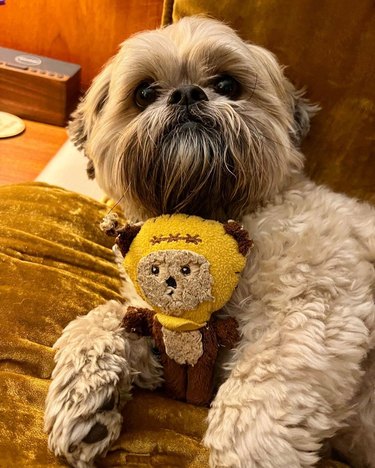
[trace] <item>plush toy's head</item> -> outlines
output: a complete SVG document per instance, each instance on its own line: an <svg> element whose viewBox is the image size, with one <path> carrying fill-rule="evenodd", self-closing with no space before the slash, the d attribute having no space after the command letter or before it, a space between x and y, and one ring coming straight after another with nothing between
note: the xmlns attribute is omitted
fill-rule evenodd
<svg viewBox="0 0 375 468"><path fill-rule="evenodd" d="M246 256L251 245L247 232L238 224L232 221L225 224L192 216L178 214L174 215L165 215L150 219L141 226L127 226L120 231L117 242L125 258L124 266L137 291L150 306L157 311L159 320L165 327L179 331L201 328L209 319L211 314L224 306L233 293L246 262Z"/></svg>

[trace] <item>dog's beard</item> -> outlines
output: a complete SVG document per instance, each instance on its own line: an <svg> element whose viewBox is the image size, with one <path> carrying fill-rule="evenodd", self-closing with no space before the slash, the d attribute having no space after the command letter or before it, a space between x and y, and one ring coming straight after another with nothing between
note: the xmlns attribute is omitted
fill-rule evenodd
<svg viewBox="0 0 375 468"><path fill-rule="evenodd" d="M117 196L126 193L126 200L131 200L132 212L137 211L140 217L155 216L165 213L181 212L224 220L238 217L257 206L269 197L273 191L277 191L286 171L291 171L285 165L291 158L289 141L285 137L285 132L274 122L240 104L222 102L203 102L189 107L160 105L141 114L125 127L114 146L107 153L106 162L101 171L111 171L107 178L115 185ZM114 157L111 165L107 160ZM299 155L294 162L300 161Z"/></svg>

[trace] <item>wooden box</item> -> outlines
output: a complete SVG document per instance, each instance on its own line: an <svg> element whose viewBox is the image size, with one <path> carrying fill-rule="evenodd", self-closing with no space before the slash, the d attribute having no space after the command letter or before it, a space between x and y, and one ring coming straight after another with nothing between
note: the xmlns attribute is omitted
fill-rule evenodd
<svg viewBox="0 0 375 468"><path fill-rule="evenodd" d="M61 126L66 124L70 114L76 106L80 95L80 77L81 69L79 65L30 54L10 49L0 47L0 111L9 112L23 118Z"/></svg>

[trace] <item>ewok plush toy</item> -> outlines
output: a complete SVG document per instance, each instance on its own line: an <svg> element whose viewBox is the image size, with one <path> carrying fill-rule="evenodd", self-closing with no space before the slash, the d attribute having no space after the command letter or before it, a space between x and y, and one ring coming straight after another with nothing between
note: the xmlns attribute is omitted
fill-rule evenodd
<svg viewBox="0 0 375 468"><path fill-rule="evenodd" d="M124 331L153 338L164 370L165 389L171 397L199 405L207 405L212 400L214 367L219 346L232 347L238 342L237 322L232 318L221 319L213 312L218 312L231 297L244 267L251 244L247 232L236 222L230 221L225 224L192 216L177 214L150 219L142 225L129 225L111 232L117 234L116 241L124 257L124 267L140 296L150 305L151 309L129 307L123 321Z"/></svg>

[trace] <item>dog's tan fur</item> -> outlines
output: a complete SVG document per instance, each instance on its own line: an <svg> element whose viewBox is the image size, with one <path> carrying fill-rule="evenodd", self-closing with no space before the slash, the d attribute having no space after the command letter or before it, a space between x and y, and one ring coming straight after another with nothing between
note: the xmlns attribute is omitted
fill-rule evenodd
<svg viewBox="0 0 375 468"><path fill-rule="evenodd" d="M144 32L129 39L99 75L76 112L70 128L72 138L92 162L99 184L115 199L121 199L126 216L134 221L167 212L181 211L221 219L241 217L255 242L254 254L226 311L240 322L243 340L225 363L226 377L211 407L205 442L211 451L210 463L216 467L314 467L324 441L330 437L355 467L375 466L374 359L375 314L374 301L375 221L374 208L315 185L303 176L303 157L298 147L309 126L309 116L316 111L290 83L272 54L261 47L244 43L227 25L203 18L187 18L162 30ZM121 334L121 321L127 307L111 301L70 324L57 342L57 364L47 400L45 421L51 449L77 467L91 466L96 455L104 452L118 435L121 424L117 406L108 413L98 410L119 390L128 395L133 383L149 389L161 384L160 368L144 341ZM181 106L168 105L168 98L179 85L198 84L209 99L193 105L190 110L198 125L186 128ZM223 73L236 77L242 92L234 100L217 94L211 86L213 77ZM159 98L142 111L134 103L134 90L145 79L158 83ZM107 436L94 444L83 441L98 421L107 426ZM129 283L125 282L127 304L143 306Z"/></svg>

